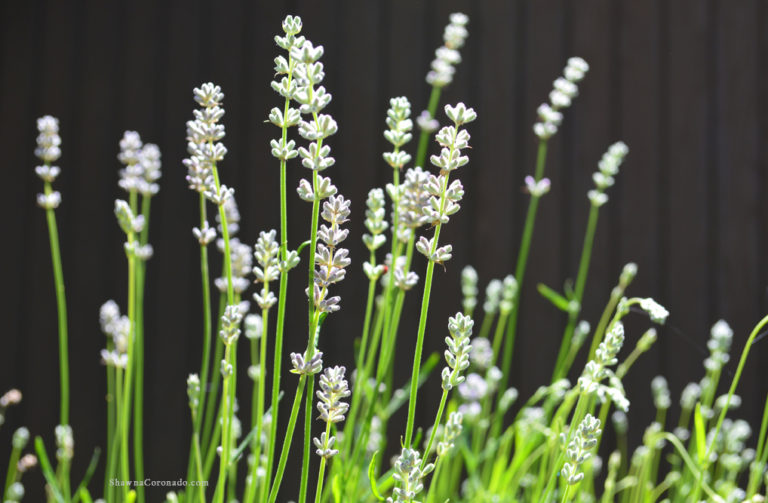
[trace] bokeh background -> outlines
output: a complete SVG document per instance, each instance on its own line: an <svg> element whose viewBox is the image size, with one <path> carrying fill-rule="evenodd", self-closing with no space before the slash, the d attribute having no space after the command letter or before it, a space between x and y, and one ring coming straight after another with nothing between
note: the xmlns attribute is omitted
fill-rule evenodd
<svg viewBox="0 0 768 503"><path fill-rule="evenodd" d="M185 388L185 376L199 368L201 329L198 247L190 231L197 217L197 198L184 183L185 125L194 107L192 88L208 80L223 86L228 154L220 169L225 183L235 186L243 219L240 238L252 244L259 231L278 226L278 167L267 146L278 130L266 121L268 110L282 102L269 86L278 49L272 39L286 13L302 15L305 35L325 47L326 87L335 97L329 108L341 131L329 141L338 164L327 172L352 203L351 273L337 289L343 308L326 322L321 344L327 363L352 364L352 342L361 331L367 281L360 267L367 254L360 240L367 190L387 183L391 173L381 158L385 114L389 96L409 96L415 115L425 107L429 92L424 77L451 11L469 14L469 39L454 83L443 92L443 103L463 101L477 110L480 118L468 127L472 135L471 163L458 174L467 190L464 204L442 235L456 250L445 270L437 269L426 348L441 351L447 317L460 308L459 274L463 265L474 264L483 283L513 271L528 197L522 192L523 178L533 170L536 140L531 130L537 105L543 102L569 56L583 56L592 67L551 146L547 172L554 187L542 202L523 297L513 381L525 398L550 377L565 318L534 291L538 281L557 288L576 271L588 209L587 193L598 159L609 144L622 138L631 149L601 217L582 316L595 323L625 262L635 261L640 271L629 293L659 299L672 313L654 348L636 364L626 381L631 402L630 427L636 441L653 416L649 382L657 373L668 377L675 399L686 382L701 379L709 327L723 317L735 328L734 352L740 353L750 328L768 311L767 225L768 5L761 0L718 0L354 1L84 1L0 1L0 147L4 188L0 203L3 219L0 388L21 388L25 401L10 412L0 435L0 467L4 469L12 430L23 424L52 446L58 408L56 310L45 221L34 200L42 184L34 175L35 118L48 113L61 119L62 173L55 186L64 195L59 218L70 315L73 425L76 438L75 474L82 473L94 447L105 443L105 386L98 350L106 344L98 324L98 307L110 297L125 305L126 271L121 234L112 213L113 199L123 196L116 185L118 141L125 129L138 130L145 141L159 143L165 164L160 195L153 202L151 240L156 252L148 267L146 303L146 473L156 481L184 476L190 429ZM758 423L768 385L764 368L768 342L756 343L738 390L745 400L737 415ZM289 221L291 246L307 238L309 207L292 192L305 170L295 161L289 169ZM410 369L421 287L409 295L397 355L402 383ZM429 424L438 399L439 379L430 380L419 402L418 425ZM304 349L303 316L289 317L286 351ZM303 274L293 274L288 311L304 313ZM632 346L649 321L631 314L627 346ZM28 501L42 500L40 472L27 478ZM737 359L735 354L723 379L728 385ZM289 397L293 380L283 380Z"/></svg>

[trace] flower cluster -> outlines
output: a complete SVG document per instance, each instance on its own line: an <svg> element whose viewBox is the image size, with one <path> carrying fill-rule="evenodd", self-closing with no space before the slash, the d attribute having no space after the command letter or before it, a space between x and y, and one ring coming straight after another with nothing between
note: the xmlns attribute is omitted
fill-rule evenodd
<svg viewBox="0 0 768 503"><path fill-rule="evenodd" d="M426 77L426 82L435 87L444 87L452 82L455 71L455 66L461 62L461 56L459 51L463 46L468 35L466 26L469 20L468 16L462 13L454 13L450 15L450 22L445 28L443 36L444 44L435 51L435 58L431 64L431 68Z"/></svg>
<svg viewBox="0 0 768 503"><path fill-rule="evenodd" d="M502 314L508 315L513 309L518 290L518 284L513 275L507 275L503 281L503 288L500 302L499 303L499 309Z"/></svg>
<svg viewBox="0 0 768 503"><path fill-rule="evenodd" d="M37 204L44 209L54 209L58 207L61 202L61 196L59 192L51 190L49 184L53 182L60 173L60 167L51 165L51 163L59 159L61 152L60 148L61 142L58 119L48 115L37 120L37 127L39 134L37 138L37 147L34 154L45 163L35 168L36 175L46 183L46 191L37 195Z"/></svg>
<svg viewBox="0 0 768 503"><path fill-rule="evenodd" d="M464 376L460 374L470 365L470 353L471 349L470 340L474 323L470 317L466 316L461 313L457 313L454 317L449 318L448 327L451 336L444 338L448 348L444 353L446 361L448 365L442 370L442 386L447 392L464 381Z"/></svg>
<svg viewBox="0 0 768 503"><path fill-rule="evenodd" d="M264 284L262 290L253 294L254 299L261 309L266 310L273 306L277 300L273 292L269 291L269 283L278 279L280 274L278 255L279 250L279 246L276 240L276 232L274 229L267 232L261 232L257 241L254 247L254 257L259 265L253 267L253 272L256 282Z"/></svg>
<svg viewBox="0 0 768 503"><path fill-rule="evenodd" d="M250 246L241 242L235 235L239 230L240 215L235 197L231 195L222 206L230 240L230 259L233 289L235 293L242 294L248 287L251 282L246 278L252 272L252 264L253 252ZM214 283L220 292L226 292L228 285L228 281L224 270L222 276L215 279ZM217 247L221 253L225 253L226 248L224 239L220 238L217 241ZM221 217L217 213L218 230L223 235Z"/></svg>
<svg viewBox="0 0 768 503"><path fill-rule="evenodd" d="M270 113L269 118L272 123L284 130L297 125L301 119L300 111L288 105L294 97L299 86L293 77L298 64L303 64L293 58L293 51L302 47L305 41L304 36L299 36L302 26L301 17L288 15L282 23L285 36L275 36L275 41L278 46L287 51L288 59L281 55L275 58L275 71L277 76L283 75L280 80L272 81L271 85L274 90L286 99L286 106L284 112L277 108L273 108ZM271 141L272 155L284 162L289 159L294 158L298 155L294 140L288 140L285 134L281 138Z"/></svg>
<svg viewBox="0 0 768 503"><path fill-rule="evenodd" d="M327 368L318 380L320 388L316 393L319 400L317 406L320 413L320 419L330 424L344 421L349 405L341 400L351 395L346 379L344 379L345 367L337 367ZM313 442L317 448L316 454L327 459L339 453L333 447L336 438L323 432L319 438L314 438Z"/></svg>
<svg viewBox="0 0 768 503"><path fill-rule="evenodd" d="M182 161L189 172L186 178L190 188L204 194L210 200L215 204L222 205L234 194L234 189L230 189L223 185L217 186L213 174L213 170L216 164L223 159L227 152L226 147L220 141L225 135L225 130L223 125L219 123L225 112L221 105L224 97L220 87L209 82L193 90L194 99L202 108L193 111L195 119L187 122L187 149L190 157Z"/></svg>
<svg viewBox="0 0 768 503"><path fill-rule="evenodd" d="M428 219L424 214L423 209L429 202L430 196L425 187L430 175L419 166L406 170L404 181L397 188L392 184L387 184L387 191L393 201L397 201L397 209L399 225L397 238L402 242L407 242L411 237L417 228L428 223Z"/></svg>
<svg viewBox="0 0 768 503"><path fill-rule="evenodd" d="M313 277L314 279L312 298L315 307L321 312L333 312L339 309L339 296L327 297L329 286L344 279L346 273L345 269L351 262L348 256L348 250L337 246L347 237L349 230L339 227L348 221L350 201L341 196L331 196L323 205L321 216L330 226L322 224L318 231L318 239L316 257L317 268Z"/></svg>
<svg viewBox="0 0 768 503"><path fill-rule="evenodd" d="M201 389L199 376L196 374L189 374L187 381L187 393L189 401L189 406L194 419L196 413L199 405Z"/></svg>
<svg viewBox="0 0 768 503"><path fill-rule="evenodd" d="M443 433L442 441L437 444L437 452L438 456L442 456L448 453L454 446L454 441L461 435L463 416L461 413L456 411L450 413L444 428Z"/></svg>
<svg viewBox="0 0 768 503"><path fill-rule="evenodd" d="M534 126L534 133L542 140L547 140L557 133L558 128L562 120L562 114L559 110L569 107L574 99L578 94L578 88L577 83L582 80L589 68L588 64L581 58L573 57L568 60L563 76L556 79L553 84L553 89L549 95L550 103L541 104L536 111L540 120Z"/></svg>
<svg viewBox="0 0 768 503"><path fill-rule="evenodd" d="M436 140L441 147L441 154L431 156L430 162L441 170L439 176L431 175L427 178L426 189L430 196L428 202L423 206L422 211L428 221L434 225L441 225L449 222L449 216L457 212L460 208L459 203L464 195L463 186L459 180L454 180L449 186L449 175L453 171L469 162L468 156L462 156L462 150L469 147L470 134L460 126L475 120L477 115L472 108L467 108L463 103L459 103L455 106L445 105L445 114L453 121L454 125L442 128L436 135ZM438 248L436 238L428 239L422 236L416 246L417 250L426 256L430 261L442 263L450 259L452 255L452 245L446 245Z"/></svg>
<svg viewBox="0 0 768 503"><path fill-rule="evenodd" d="M392 262L392 257L391 253L387 253L385 260L385 271L381 278L382 287L386 288L389 282L389 275L393 274L394 286L404 291L412 289L418 282L419 278L418 274L412 271L406 271L407 259L404 255L398 256L394 264Z"/></svg>
<svg viewBox="0 0 768 503"><path fill-rule="evenodd" d="M365 213L366 217L364 224L370 234L364 233L362 239L366 246L372 254L386 242L386 238L384 233L388 227L388 223L385 219L385 211L384 206L385 202L383 189L375 188L369 191L366 203L367 208ZM373 281L377 280L384 272L384 265L375 265L367 260L363 265L364 272L369 279Z"/></svg>
<svg viewBox="0 0 768 503"><path fill-rule="evenodd" d="M568 460L562 469L561 474L569 485L573 485L584 479L584 474L579 471L580 466L592 456L589 451L597 445L598 438L601 433L600 426L600 420L588 413L580 424L573 438L568 444L566 451L566 456ZM564 440L564 433L560 438Z"/></svg>
<svg viewBox="0 0 768 503"><path fill-rule="evenodd" d="M322 362L323 353L319 351L314 351L312 358L307 358L307 354L291 353L290 358L294 368L289 371L299 375L313 375L318 373L322 370L323 360Z"/></svg>
<svg viewBox="0 0 768 503"><path fill-rule="evenodd" d="M159 148L154 144L143 144L139 134L134 131L125 131L119 143L120 149L118 159L125 167L119 172L120 178L118 184L122 189L129 193L134 192L140 193L144 196L150 197L159 191L159 186L156 182L161 177L161 156Z"/></svg>
<svg viewBox="0 0 768 503"><path fill-rule="evenodd" d="M385 152L383 155L384 160L394 169L402 170L404 166L411 160L411 156L406 152L399 149L411 140L412 136L411 132L413 124L410 118L411 111L411 107L410 103L406 97L390 98L390 107L387 112L387 116L386 123L389 129L383 133L387 141L392 144L394 148L392 152Z"/></svg>
<svg viewBox="0 0 768 503"><path fill-rule="evenodd" d="M608 197L605 193L606 189L614 184L614 177L618 174L619 168L628 152L628 147L622 141L612 144L602 157L598 165L598 170L593 175L593 179L596 188L588 191L588 197L592 205L599 207L608 202Z"/></svg>
<svg viewBox="0 0 768 503"><path fill-rule="evenodd" d="M719 371L730 359L729 353L733 338L733 331L726 321L720 320L712 326L710 333L710 338L707 345L711 355L705 359L704 364L706 369L712 371Z"/></svg>
<svg viewBox="0 0 768 503"><path fill-rule="evenodd" d="M478 282L479 280L477 272L471 265L468 265L463 268L461 275L461 287L463 299L462 304L464 311L471 314L474 310L477 304L478 286Z"/></svg>
<svg viewBox="0 0 768 503"><path fill-rule="evenodd" d="M401 503L412 502L416 503L414 499L423 489L423 479L434 469L434 465L430 463L421 468L422 460L419 452L413 449L403 447L395 462L392 476L395 481L395 488L393 489L392 496L387 498L387 503Z"/></svg>
<svg viewBox="0 0 768 503"><path fill-rule="evenodd" d="M655 407L660 410L667 410L671 405L671 398L667 380L662 376L658 374L651 382L651 389Z"/></svg>
<svg viewBox="0 0 768 503"><path fill-rule="evenodd" d="M498 311L501 299L501 296L504 289L502 281L498 279L492 279L488 284L486 288L486 296L483 304L483 308L486 315L494 314Z"/></svg>
<svg viewBox="0 0 768 503"><path fill-rule="evenodd" d="M596 393L600 400L604 401L608 398L614 402L619 409L626 411L629 406L621 381L609 367L614 366L618 362L617 356L624 342L624 325L619 321L615 321L610 327L603 340L599 345L595 353L594 359L589 361L578 381L581 391L585 393ZM601 382L607 379L608 385Z"/></svg>
<svg viewBox="0 0 768 503"><path fill-rule="evenodd" d="M131 328L129 319L126 315L121 316L118 305L113 300L109 300L100 307L100 323L102 332L112 340L112 350L102 349L101 354L102 362L107 365L118 368L125 369L128 362L128 358L127 351Z"/></svg>
<svg viewBox="0 0 768 503"><path fill-rule="evenodd" d="M56 457L61 462L70 462L74 455L74 440L72 428L68 425L58 425L55 427L56 447L57 445Z"/></svg>

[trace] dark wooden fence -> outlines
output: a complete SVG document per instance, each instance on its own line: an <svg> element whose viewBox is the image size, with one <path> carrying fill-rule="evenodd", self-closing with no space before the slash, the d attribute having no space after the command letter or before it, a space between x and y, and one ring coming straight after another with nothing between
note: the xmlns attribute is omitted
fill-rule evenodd
<svg viewBox="0 0 768 503"><path fill-rule="evenodd" d="M556 287L575 274L588 210L586 195L598 159L609 144L622 138L632 150L601 214L584 309L586 319L595 322L624 263L635 260L640 271L630 293L658 298L673 313L658 342L627 377L635 439L651 419L649 382L656 373L667 375L676 398L686 382L700 379L709 326L723 317L736 329L734 352L741 352L749 329L768 309L766 166L768 7L762 0L610 0L319 2L203 2L186 0L119 2L0 2L0 147L4 180L0 206L3 217L0 388L18 387L26 394L23 405L10 413L0 438L0 454L6 453L12 428L24 423L51 445L58 404L55 306L44 217L33 201L41 184L34 174L35 118L47 113L60 117L63 141L62 175L56 184L65 201L58 211L70 313L74 429L77 443L76 473L81 472L93 447L104 442L104 373L97 354L105 341L98 328L98 308L107 298L125 299L125 264L121 236L112 214L118 168L117 143L124 129L134 129L163 149L164 177L153 211L151 237L156 253L149 265L147 300L147 474L155 479L177 479L184 472L189 430L184 380L200 365L200 302L197 248L190 231L196 220L196 199L184 184L185 122L192 114L191 88L209 79L224 87L228 155L221 167L224 181L237 187L245 242L253 242L259 230L277 226L278 169L266 146L277 130L265 121L268 110L280 101L269 87L276 48L272 40L286 12L303 16L306 36L325 47L326 87L335 97L329 108L341 130L331 141L338 165L328 172L353 205L351 252L355 264L339 291L344 308L328 320L322 344L329 362L352 363L351 343L362 327L364 249L359 240L367 189L385 184L390 174L381 158L385 112L390 96L407 95L418 113L427 103L425 74L450 12L460 10L470 15L470 35L455 82L444 93L444 102L463 101L477 109L480 119L472 125L471 164L460 172L468 196L443 235L455 248L454 259L437 276L427 341L428 350L440 350L447 316L459 308L458 277L463 264L475 264L483 283L512 272L528 198L521 190L525 174L532 173L536 142L531 130L536 111L570 55L584 56L592 68L552 145L547 171L554 188L543 200L526 284L513 379L525 397L549 377L565 318L534 292L537 281ZM763 369L768 343L757 344L739 389L745 401L738 414L757 423L768 385ZM399 366L405 373L410 365L420 290L411 295L402 329ZM290 198L291 243L295 244L308 233L308 204ZM420 424L427 423L438 386L435 380L420 403ZM303 349L305 328L290 322L287 350ZM304 311L300 275L294 275L289 309ZM636 315L627 344L633 344L646 323ZM290 170L290 191L305 170L294 163Z"/></svg>

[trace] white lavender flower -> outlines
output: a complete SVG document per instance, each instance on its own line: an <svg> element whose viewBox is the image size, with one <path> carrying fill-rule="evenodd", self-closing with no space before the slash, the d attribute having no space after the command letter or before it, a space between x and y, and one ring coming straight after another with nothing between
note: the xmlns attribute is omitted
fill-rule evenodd
<svg viewBox="0 0 768 503"><path fill-rule="evenodd" d="M291 353L290 357L293 367L289 372L300 375L313 375L318 373L322 370L323 360L322 362L323 352L315 351L311 358L307 358L306 351L303 355L298 353Z"/></svg>
<svg viewBox="0 0 768 503"><path fill-rule="evenodd" d="M366 203L367 208L365 213L366 217L364 224L370 234L364 233L362 239L367 248L373 253L387 241L384 233L388 227L388 223L385 218L386 212L384 208L385 203L383 190L379 188L374 188L369 191Z"/></svg>
<svg viewBox="0 0 768 503"><path fill-rule="evenodd" d="M59 120L49 115L37 119L37 127L39 134L37 138L37 147L34 154L47 165L58 160L61 154L60 146L61 144L61 139L59 135Z"/></svg>
<svg viewBox="0 0 768 503"><path fill-rule="evenodd" d="M241 332L240 329L240 324L243 318L238 305L227 305L221 319L221 329L219 333L220 336L225 345L229 345L235 342L238 338Z"/></svg>
<svg viewBox="0 0 768 503"><path fill-rule="evenodd" d="M667 410L671 405L671 398L667 380L662 376L658 374L651 382L651 388L655 407L660 410Z"/></svg>
<svg viewBox="0 0 768 503"><path fill-rule="evenodd" d="M7 489L4 495L3 501L7 503L14 503L21 502L25 495L25 491L24 487L21 482L13 482Z"/></svg>
<svg viewBox="0 0 768 503"><path fill-rule="evenodd" d="M545 177L537 181L533 176L527 175L524 180L525 182L525 188L528 193L535 197L540 197L549 192L551 187L551 183L549 179Z"/></svg>
<svg viewBox="0 0 768 503"><path fill-rule="evenodd" d="M472 340L472 343L470 353L470 362L480 370L486 370L493 365L494 357L492 346L490 340L484 337L477 337Z"/></svg>
<svg viewBox="0 0 768 503"><path fill-rule="evenodd" d="M68 462L72 460L74 453L74 440L71 426L67 425L57 425L55 429L56 444L57 448L56 455L57 459L61 462Z"/></svg>
<svg viewBox="0 0 768 503"><path fill-rule="evenodd" d="M507 275L503 281L503 286L501 298L499 305L499 309L502 314L509 314L513 310L518 288L518 284L513 275Z"/></svg>
<svg viewBox="0 0 768 503"><path fill-rule="evenodd" d="M61 202L61 194L57 191L53 191L47 194L41 193L37 194L37 204L42 208L48 210L52 210L58 208Z"/></svg>
<svg viewBox="0 0 768 503"><path fill-rule="evenodd" d="M537 111L539 120L534 126L534 133L542 140L546 140L552 137L557 132L562 119L562 114L559 110L569 107L574 99L578 94L578 87L576 83L582 80L589 67L583 59L571 57L568 61L563 73L564 77L557 78L553 84L553 89L549 96L551 102L540 105Z"/></svg>
<svg viewBox="0 0 768 503"><path fill-rule="evenodd" d="M142 164L142 152L143 144L139 134L135 131L125 131L122 138L119 143L120 151L117 157L120 162L126 167L119 172L120 177L118 184L121 188L127 192L133 192L138 191L141 184L144 183L144 168Z"/></svg>
<svg viewBox="0 0 768 503"><path fill-rule="evenodd" d="M327 368L319 379L319 389L316 393L318 400L317 407L320 414L320 419L328 423L337 423L343 421L349 405L341 400L351 395L346 379L344 379L345 367L336 366L332 368ZM339 453L333 447L336 437L327 435L324 431L319 438L314 438L313 442L317 448L316 454L327 459Z"/></svg>
<svg viewBox="0 0 768 503"><path fill-rule="evenodd" d="M606 203L608 198L604 191L615 183L614 177L618 174L619 168L628 152L628 147L623 142L619 141L611 145L598 164L598 170L593 175L593 180L596 187L588 192L588 198L592 205L599 207Z"/></svg>
<svg viewBox="0 0 768 503"><path fill-rule="evenodd" d="M482 376L476 373L470 373L463 382L458 385L458 392L462 399L466 401L480 401L487 396L490 390L490 386Z"/></svg>
<svg viewBox="0 0 768 503"><path fill-rule="evenodd" d="M448 348L444 353L447 365L442 372L442 386L444 390L449 391L454 387L460 384L464 381L464 377L462 373L470 364L469 356L471 349L470 340L474 323L471 317L463 315L462 313L458 313L453 317L449 318L448 326L451 337L446 337L445 341Z"/></svg>
<svg viewBox="0 0 768 503"><path fill-rule="evenodd" d="M422 460L419 452L413 449L403 447L394 464L393 475L395 482L395 488L393 489L392 496L387 498L387 503L404 503L413 501L417 494L423 490L423 479L434 469L434 465L430 463L421 468Z"/></svg>
<svg viewBox="0 0 768 503"><path fill-rule="evenodd" d="M729 352L732 344L733 336L733 331L726 321L721 319L712 326L710 334L710 338L707 344L710 351L710 356L704 360L705 369L712 371L718 371L730 360Z"/></svg>
<svg viewBox="0 0 768 503"><path fill-rule="evenodd" d="M430 114L428 110L423 110L417 118L416 121L420 129L426 133L431 133L435 131L439 128L439 122L434 118Z"/></svg>
<svg viewBox="0 0 768 503"><path fill-rule="evenodd" d="M144 219L143 215L135 215L126 201L118 199L115 202L114 212L117 218L120 227L126 235L134 233L139 233L142 231L144 224Z"/></svg>
<svg viewBox="0 0 768 503"><path fill-rule="evenodd" d="M441 154L430 156L430 162L441 170L439 176L429 175L426 185L426 190L430 196L427 203L423 206L422 211L428 222L436 226L447 223L450 215L455 214L460 208L459 204L464 194L463 186L459 180L455 180L449 184L449 174L453 171L469 162L468 156L462 156L462 150L469 147L470 134L460 127L476 119L477 115L472 108L467 108L463 103L459 103L455 106L445 105L445 114L453 121L455 125L442 128L436 135L436 140L441 146ZM442 263L450 259L452 255L452 245L446 245L439 247L435 238L429 239L421 236L415 248L433 262Z"/></svg>
<svg viewBox="0 0 768 503"><path fill-rule="evenodd" d="M653 322L660 324L664 324L669 314L669 312L652 298L645 298L640 300L639 304L641 308L646 312Z"/></svg>
<svg viewBox="0 0 768 503"><path fill-rule="evenodd" d="M187 393L189 401L189 405L191 412L194 418L199 405L201 389L200 384L199 376L196 374L189 374L187 381Z"/></svg>
<svg viewBox="0 0 768 503"><path fill-rule="evenodd" d="M387 112L387 116L386 123L389 129L383 133L387 141L392 144L394 148L392 152L385 152L383 155L384 160L394 169L402 170L405 164L409 162L411 157L408 153L400 149L413 138L411 132L413 125L412 120L409 118L411 113L411 107L410 103L406 97L390 98L390 107Z"/></svg>
<svg viewBox="0 0 768 503"><path fill-rule="evenodd" d="M561 471L561 474L569 485L573 485L584 479L584 474L579 471L581 465L591 457L590 450L596 446L600 433L600 420L587 413L587 416L583 419L573 437L566 448L566 456L568 460ZM565 434L561 434L561 439L565 442Z"/></svg>
<svg viewBox="0 0 768 503"><path fill-rule="evenodd" d="M599 400L604 401L608 399L612 400L618 408L627 411L629 404L621 382L610 368L618 363L617 356L624 342L624 326L620 321L616 321L610 327L595 353L595 357L587 363L578 381L581 391L585 393L596 393ZM609 384L602 384L606 379Z"/></svg>
<svg viewBox="0 0 768 503"><path fill-rule="evenodd" d="M486 295L483 307L486 314L494 314L498 311L501 298L504 287L502 281L498 279L492 279L488 284L486 288Z"/></svg>
<svg viewBox="0 0 768 503"><path fill-rule="evenodd" d="M25 448L29 440L30 436L29 430L25 427L19 427L14 433L12 439L12 444L14 449L21 450Z"/></svg>
<svg viewBox="0 0 768 503"><path fill-rule="evenodd" d="M463 310L471 315L477 305L478 285L478 275L476 270L470 265L468 265L463 268L461 275L461 285L463 298L462 304Z"/></svg>
<svg viewBox="0 0 768 503"><path fill-rule="evenodd" d="M202 246L206 246L213 241L216 237L216 230L210 226L208 222L204 221L201 228L193 227L193 234L198 241Z"/></svg>
<svg viewBox="0 0 768 503"><path fill-rule="evenodd" d="M230 261L232 276L232 281L233 289L236 293L241 294L247 289L250 283L246 276L252 272L252 252L251 247L243 243L237 238L230 238ZM226 292L228 287L228 281L226 275L215 279L214 283L221 292ZM224 252L225 249L223 240L217 241L220 251Z"/></svg>
<svg viewBox="0 0 768 503"><path fill-rule="evenodd" d="M701 395L702 391L701 386L697 383L691 382L686 385L681 394L680 403L682 409L687 411L693 410L695 406Z"/></svg>
<svg viewBox="0 0 768 503"><path fill-rule="evenodd" d="M317 233L318 239L316 255L316 270L314 276L312 299L315 308L323 312L333 312L339 309L340 297L328 297L328 289L331 285L344 279L346 273L345 268L352 262L348 257L348 249L337 247L348 235L348 229L341 229L341 225L348 221L350 201L341 196L331 196L323 205L321 216L330 226L322 224Z"/></svg>
<svg viewBox="0 0 768 503"><path fill-rule="evenodd" d="M442 440L437 444L437 455L442 456L448 453L454 446L454 442L461 434L463 417L461 413L457 411L450 413L443 430Z"/></svg>
<svg viewBox="0 0 768 503"><path fill-rule="evenodd" d="M423 209L429 202L431 195L425 188L430 175L420 167L406 169L404 182L399 185L397 193L393 184L387 184L387 191L391 199L398 203L398 217L400 222L398 239L402 242L407 242L416 229L428 223L428 218L423 214Z"/></svg>
<svg viewBox="0 0 768 503"><path fill-rule="evenodd" d="M222 185L217 190L213 175L213 167L224 158L227 151L226 147L220 141L225 135L225 130L223 125L219 123L225 112L221 105L224 97L220 87L210 83L205 83L193 90L194 99L202 108L193 111L195 119L187 122L187 149L190 157L183 161L188 170L187 180L190 188L202 193L215 204L219 205L224 204L231 195L233 191Z"/></svg>
<svg viewBox="0 0 768 503"><path fill-rule="evenodd" d="M280 271L278 254L279 252L279 246L276 239L276 232L274 229L267 232L261 232L257 241L254 247L254 257L259 265L253 267L253 274L257 283L262 283L263 287L261 291L253 294L254 299L262 309L268 309L274 305L277 300L275 296L269 289L269 283L279 279Z"/></svg>
<svg viewBox="0 0 768 503"><path fill-rule="evenodd" d="M450 17L450 22L445 28L443 37L444 45L438 48L435 52L435 58L431 64L431 68L426 77L426 81L431 85L439 88L444 87L452 82L455 71L455 66L461 62L461 56L459 51L463 46L468 35L466 27L468 21L468 17L461 13L453 13Z"/></svg>

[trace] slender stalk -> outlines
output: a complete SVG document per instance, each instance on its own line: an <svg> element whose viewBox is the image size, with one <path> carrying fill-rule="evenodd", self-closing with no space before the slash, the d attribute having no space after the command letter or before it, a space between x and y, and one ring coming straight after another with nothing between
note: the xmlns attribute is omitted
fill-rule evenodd
<svg viewBox="0 0 768 503"><path fill-rule="evenodd" d="M517 294L514 307L508 319L505 339L501 378L499 385L499 400L506 390L513 356L521 294L523 287L527 263L531 245L535 222L540 196L532 194L529 203L515 271L515 278L518 284ZM547 140L539 140L534 177L537 182L543 177L547 152ZM492 423L491 432L492 439L499 435L502 425L502 419L500 410L497 406Z"/></svg>
<svg viewBox="0 0 768 503"><path fill-rule="evenodd" d="M54 210L50 208L45 210L48 229L56 296L58 320L59 350L60 390L60 424L69 425L69 407L70 401L69 394L70 390L69 377L68 340L67 313L65 290L57 224ZM53 192L50 183L46 181L44 185L44 194L49 195Z"/></svg>
<svg viewBox="0 0 768 503"><path fill-rule="evenodd" d="M205 503L205 493L204 488L200 482L204 481L203 480L202 469L202 462L201 458L199 440L199 436L197 432L193 432L193 443L195 462L197 479L198 485L197 484L199 503Z"/></svg>
<svg viewBox="0 0 768 503"><path fill-rule="evenodd" d="M224 352L222 339L217 336L215 345L210 390L211 395L206 408L206 415L203 427L202 443L204 458L208 459L208 451L215 451L218 444L218 437L214 438L214 431L221 426L220 422L214 422L214 415L219 410L220 402L217 406L219 382L221 378L220 365ZM226 304L226 296L223 294L219 294L219 306L217 320L217 334L221 327L221 317L224 311Z"/></svg>
<svg viewBox="0 0 768 503"><path fill-rule="evenodd" d="M327 460L324 455L321 459L318 475L318 478L315 496L315 503L320 503L323 489L325 475L325 471ZM331 422L327 422L326 424L325 439L330 438L331 432Z"/></svg>
<svg viewBox="0 0 768 503"><path fill-rule="evenodd" d="M288 425L284 439L280 457L274 479L269 496L268 503L275 503L284 472L287 459L290 450L291 442L303 396L307 378L304 374L300 378L290 415Z"/></svg>
<svg viewBox="0 0 768 503"><path fill-rule="evenodd" d="M499 389L505 389L511 365L520 303L520 298L523 287L528 258L530 250L539 200L541 196L531 195L527 212L515 273L515 278L518 284L518 293L515 304L507 325L507 333L502 366L502 379ZM535 179L537 183L543 176L546 161L547 149L547 140L540 140L538 147L535 174Z"/></svg>
<svg viewBox="0 0 768 503"><path fill-rule="evenodd" d="M441 422L448 396L448 391L444 389L442 394L440 403L431 432L428 442L424 451L424 455L420 467L421 470L426 466L428 457L431 451L432 446L437 433L438 427Z"/></svg>
<svg viewBox="0 0 768 503"><path fill-rule="evenodd" d="M230 463L231 444L230 439L232 412L233 405L231 397L234 391L234 382L235 377L234 373L230 376L223 379L222 403L221 409L223 417L220 466L217 487L213 500L219 503L223 501L226 482L226 472ZM234 291L233 287L230 242L225 209L223 205L219 205L220 222L224 244L224 260L227 283L227 305L234 305ZM234 367L236 362L236 351L231 351L231 344L227 344L225 350L225 361ZM220 184L217 166L213 162L212 169L216 191L220 193ZM236 341L232 343L236 346Z"/></svg>
<svg viewBox="0 0 768 503"><path fill-rule="evenodd" d="M564 365L581 308L586 281L591 259L592 250L599 212L599 207L593 203L590 207L590 211L586 230L583 245L574 293L575 299L579 306L579 310L573 310L569 311L568 322L562 339L557 361L552 378L552 382L564 377L568 370Z"/></svg>
<svg viewBox="0 0 768 503"><path fill-rule="evenodd" d="M143 401L144 379L144 295L146 268L146 263L140 260L136 263L136 315L135 346L134 351L136 367L134 404L134 432L133 436L134 450L134 463L137 480L144 480L143 433ZM144 225L139 237L139 245L144 247L148 242L151 196L143 196L142 201L142 214L144 218ZM141 503L145 502L145 488L140 484L137 488L137 501Z"/></svg>
<svg viewBox="0 0 768 503"><path fill-rule="evenodd" d="M278 404L280 389L283 339L287 292L288 270L281 272L280 278L273 367L272 379L271 410L272 418L268 441L267 469L260 501L265 500L271 483L272 471L277 432L278 414ZM287 258L287 189L286 160L281 158L279 180L280 188L280 259L284 262ZM288 82L290 87L292 80L294 65L293 59L289 56L289 63ZM287 141L288 127L284 124L281 128L281 137L284 145ZM290 106L290 98L285 98L283 117L287 117Z"/></svg>
<svg viewBox="0 0 768 503"><path fill-rule="evenodd" d="M120 452L121 456L121 473L124 481L130 480L128 439L130 427L130 417L133 377L133 371L135 363L136 313L136 257L133 249L136 245L135 232L128 232L128 245L131 250L128 254L128 315L130 328L127 352L128 358L125 374L125 381L120 422L118 428L121 440ZM123 491L125 501L128 497L129 487L125 485Z"/></svg>
<svg viewBox="0 0 768 503"><path fill-rule="evenodd" d="M243 500L246 503L253 501L258 479L257 474L260 462L261 448L261 439L263 428L263 422L266 386L265 381L266 358L269 308L262 309L262 331L259 351L256 350L257 346L256 341L252 339L252 361L255 366L258 360L259 369L258 382L254 383L251 428L255 427L256 431L253 442L254 448L253 447L254 462L250 473L250 477L246 487L246 491Z"/></svg>
<svg viewBox="0 0 768 503"><path fill-rule="evenodd" d="M427 266L425 281L416 346L414 356L408 412L408 417L404 442L404 447L411 448L414 425L420 368L424 337L426 326L431 289L435 263L431 258ZM445 173L441 196L440 209L441 213L445 210L446 190L448 185L449 173ZM438 223L435 228L430 254L432 257L436 251L442 224ZM453 155L455 141L452 141L449 158Z"/></svg>
<svg viewBox="0 0 768 503"><path fill-rule="evenodd" d="M415 166L424 167L424 163L426 158L428 144L430 132L422 130L420 134ZM431 118L434 118L440 98L442 88L437 86L432 86L429 100L427 110L429 113Z"/></svg>

